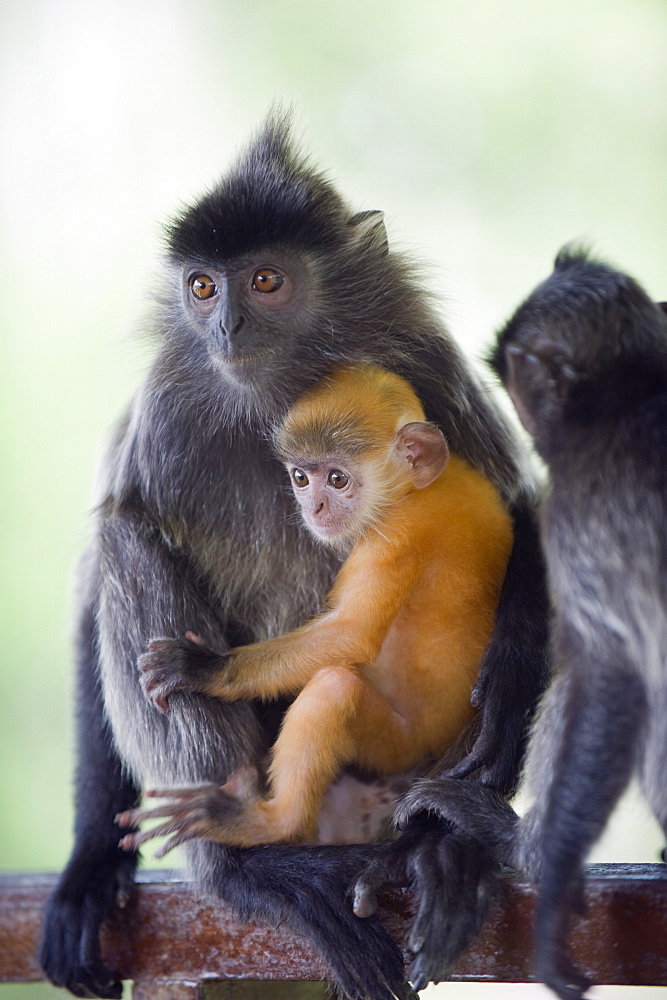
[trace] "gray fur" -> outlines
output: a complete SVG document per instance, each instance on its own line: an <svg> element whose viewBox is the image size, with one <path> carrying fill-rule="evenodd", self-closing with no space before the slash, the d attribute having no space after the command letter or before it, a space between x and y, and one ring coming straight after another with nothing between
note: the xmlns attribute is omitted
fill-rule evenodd
<svg viewBox="0 0 667 1000"><path fill-rule="evenodd" d="M462 831L486 841L501 862L526 870L539 884L536 930L537 973L564 1000L577 1000L589 983L570 963L565 942L571 913L580 907L584 861L633 774L637 774L653 811L667 834L667 785L664 774L667 746L667 386L667 316L631 278L574 250L560 253L554 274L527 299L500 333L493 360L551 475L540 518L553 610L553 645L556 674L535 720L524 779L533 803L521 820L484 788L469 788L463 798L450 783L425 788L433 810ZM420 797L418 786L409 795Z"/></svg>
<svg viewBox="0 0 667 1000"><path fill-rule="evenodd" d="M121 989L101 963L97 941L99 925L113 903L116 886L130 877L135 861L119 850L115 814L132 807L145 786L226 780L241 765L257 762L276 734L277 715L270 707L175 694L171 712L164 716L142 696L136 662L151 639L195 633L217 651L287 632L319 612L340 562L318 544L296 519L284 470L271 449L271 433L297 396L343 362L368 361L394 370L413 383L429 419L440 425L451 446L496 484L515 513L525 545L511 561L505 602L512 610L512 656L506 653L506 629L490 645L483 672L494 695L485 699L484 754L472 754L469 765L503 788L515 783L527 716L543 683L542 576L532 540L530 489L523 480L512 434L441 325L409 262L388 249L380 214L352 213L332 185L296 151L285 118L273 115L226 178L168 226L163 279L150 325L159 342L154 363L117 433L105 463L83 597L78 684L79 753L77 838L72 858L48 907L41 956L51 981L87 995L118 997ZM400 954L375 917L360 923L346 903L346 889L373 851L369 848L295 848L279 845L244 852L201 842L191 849L198 882L245 917L282 922L309 936L325 953L337 982L347 994L382 1000L406 995ZM291 261L298 280L298 307L283 313L259 310L242 278L250 264L275 264L274 255ZM224 293L212 313L196 311L188 285L191 275L215 272ZM510 699L515 721L499 740L497 720L507 718ZM428 913L431 881L415 886ZM402 853L419 852L419 838L414 836Z"/></svg>

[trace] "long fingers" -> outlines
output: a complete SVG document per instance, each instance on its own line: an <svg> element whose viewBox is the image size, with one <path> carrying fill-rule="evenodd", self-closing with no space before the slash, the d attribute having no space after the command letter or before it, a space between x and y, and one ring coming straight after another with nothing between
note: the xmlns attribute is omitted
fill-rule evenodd
<svg viewBox="0 0 667 1000"><path fill-rule="evenodd" d="M214 783L210 782L194 785L154 789L150 789L145 793L146 797L188 801L192 801L201 796L206 796L220 787Z"/></svg>
<svg viewBox="0 0 667 1000"><path fill-rule="evenodd" d="M166 822L147 831L136 831L126 835L120 840L119 845L123 850L130 851L137 849L148 841L157 837L167 835L180 829L180 824L173 822Z"/></svg>
<svg viewBox="0 0 667 1000"><path fill-rule="evenodd" d="M161 846L156 853L155 857L162 857L178 844L203 834L207 815L205 807L211 792L218 787L213 784L199 786L167 789L155 789L146 793L149 797L169 799L165 804L148 809L143 807L122 812L116 816L116 821L121 828L132 828L132 832L125 835L118 846L127 851L135 850L148 841L157 837L173 835L167 843ZM147 821L168 818L166 822L157 825L149 830L139 831L137 828Z"/></svg>
<svg viewBox="0 0 667 1000"><path fill-rule="evenodd" d="M158 859L162 858L174 848L186 842L197 838L200 835L195 828L189 828L176 833L172 836L154 852L154 857Z"/></svg>

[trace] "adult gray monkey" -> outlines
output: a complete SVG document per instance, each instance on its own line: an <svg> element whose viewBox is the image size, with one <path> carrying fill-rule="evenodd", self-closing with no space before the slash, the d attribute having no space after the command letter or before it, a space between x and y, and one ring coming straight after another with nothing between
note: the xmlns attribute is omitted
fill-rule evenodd
<svg viewBox="0 0 667 1000"><path fill-rule="evenodd" d="M122 988L100 959L99 924L130 886L137 857L118 848L121 833L113 817L137 804L141 788L227 780L235 770L262 757L276 732L278 713L252 702L224 703L198 695L177 693L167 717L143 696L136 662L150 640L194 631L209 648L222 650L289 631L317 612L340 564L336 554L325 554L292 515L282 467L271 451L270 432L298 395L343 362L369 361L405 375L455 450L497 485L514 515L516 542L501 599L498 621L478 682L480 729L461 768L504 792L515 785L527 720L545 680L546 603L530 493L521 480L513 437L448 337L406 259L389 250L380 212L352 213L327 179L297 153L285 116L273 114L225 178L167 228L163 279L150 290L154 300L152 325L161 340L155 361L118 431L106 462L103 492L82 584L78 679L78 746L76 846L47 909L40 955L50 980L81 996L119 997ZM446 825L421 817L396 848L273 846L243 850L195 840L188 851L194 876L206 891L230 904L241 917L282 922L309 937L326 956L336 981L348 996L388 1000L406 995L401 956L375 917L362 922L353 913L345 893L371 859L381 859L364 883L410 877L421 902L416 931L428 953L430 977L439 975L449 959L441 940L449 925L468 930L467 915L478 911L477 875L445 906L452 869L478 871L480 855L475 845L450 838Z"/></svg>

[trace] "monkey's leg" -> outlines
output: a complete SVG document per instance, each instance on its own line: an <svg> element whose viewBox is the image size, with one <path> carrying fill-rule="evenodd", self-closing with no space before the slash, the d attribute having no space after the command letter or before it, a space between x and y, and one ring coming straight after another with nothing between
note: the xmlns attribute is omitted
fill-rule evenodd
<svg viewBox="0 0 667 1000"><path fill-rule="evenodd" d="M77 735L78 751L75 844L71 857L45 909L40 947L40 964L50 981L78 996L116 998L121 996L122 985L101 962L99 927L114 906L124 906L128 898L138 858L119 849L119 827L113 822L116 813L137 803L138 791L121 766L113 745L113 739L104 715L98 668L95 662L96 636L94 608L88 605L83 614L78 639L77 694Z"/></svg>
<svg viewBox="0 0 667 1000"><path fill-rule="evenodd" d="M313 837L316 832L318 818L324 793L346 764L355 763L366 769L380 773L398 773L420 760L419 735L406 717L400 714L366 678L356 670L338 667L329 667L317 673L302 691L286 714L282 729L274 747L270 769L270 794L265 806L269 824L276 824L288 836Z"/></svg>
<svg viewBox="0 0 667 1000"><path fill-rule="evenodd" d="M325 792L347 762L358 761L369 735L383 733L390 742L395 733L398 740L406 738L401 720L388 703L357 671L331 666L317 673L306 686L287 712L280 734L274 746L269 774L270 791L265 813L268 825L275 824L288 835L309 839L316 837L318 817Z"/></svg>
<svg viewBox="0 0 667 1000"><path fill-rule="evenodd" d="M566 938L571 912L579 904L585 857L602 831L615 804L628 783L634 769L646 711L646 701L643 684L622 650L614 649L607 636L601 635L597 644L598 649L608 648L607 662L591 661L583 644L563 642L561 648L563 662L574 665L578 681L572 685L564 725L556 736L558 751L547 789L547 801L540 836L542 859L539 877L539 893L536 917L536 970L540 978L564 1000L579 1000L588 984L587 979L575 970L568 956Z"/></svg>
<svg viewBox="0 0 667 1000"><path fill-rule="evenodd" d="M152 819L163 819L161 824L145 833L128 835L123 842L128 847L137 846L156 836L171 834L172 838L161 853L186 840L199 837L237 846L243 846L314 839L324 793L346 763L354 761L386 773L401 770L417 735L409 729L406 721L357 671L332 666L320 671L304 688L286 714L280 734L274 746L269 774L270 788L267 797L244 803L228 794L225 788L214 785L159 790L150 794L173 799L171 803L148 810L132 810L119 818L121 825L135 826Z"/></svg>

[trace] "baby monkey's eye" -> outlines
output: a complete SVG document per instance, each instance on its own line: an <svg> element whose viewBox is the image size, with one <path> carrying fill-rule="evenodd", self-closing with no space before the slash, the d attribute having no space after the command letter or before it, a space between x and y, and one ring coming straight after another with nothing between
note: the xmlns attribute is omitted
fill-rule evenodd
<svg viewBox="0 0 667 1000"><path fill-rule="evenodd" d="M292 480L297 487L302 488L308 485L309 481L307 476L302 470L298 469L294 469L291 473Z"/></svg>
<svg viewBox="0 0 667 1000"><path fill-rule="evenodd" d="M217 292L217 287L214 281L209 275L203 274L197 274L190 279L190 288L193 295L200 300L206 300L212 298Z"/></svg>
<svg viewBox="0 0 667 1000"><path fill-rule="evenodd" d="M341 471L333 468L328 475L327 482L336 489L343 489L348 484L349 480L346 474Z"/></svg>

